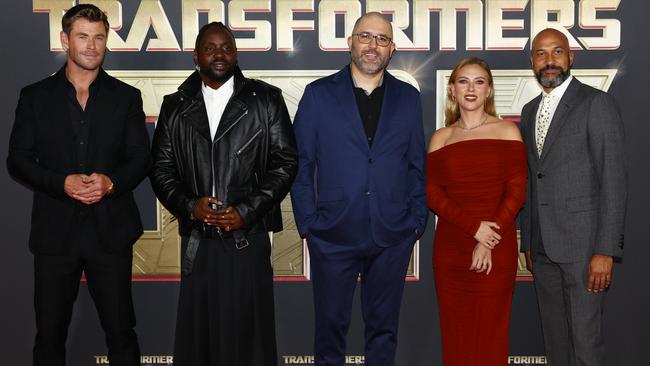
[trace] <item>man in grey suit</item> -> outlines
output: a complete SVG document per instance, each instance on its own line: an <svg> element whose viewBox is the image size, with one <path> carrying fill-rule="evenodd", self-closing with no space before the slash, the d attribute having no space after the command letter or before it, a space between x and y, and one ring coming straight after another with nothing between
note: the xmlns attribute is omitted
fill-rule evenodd
<svg viewBox="0 0 650 366"><path fill-rule="evenodd" d="M531 65L544 92L523 107L521 124L522 136L527 145L529 168L527 202L520 215L522 249L527 255L527 265L534 275L548 363L556 366L604 365L604 350L602 317L606 290L611 285L613 257L622 257L624 221L626 201L626 174L624 166L624 141L623 124L613 98L605 93L583 84L570 75L574 55L564 34L554 29L545 29L535 36L532 44Z"/></svg>

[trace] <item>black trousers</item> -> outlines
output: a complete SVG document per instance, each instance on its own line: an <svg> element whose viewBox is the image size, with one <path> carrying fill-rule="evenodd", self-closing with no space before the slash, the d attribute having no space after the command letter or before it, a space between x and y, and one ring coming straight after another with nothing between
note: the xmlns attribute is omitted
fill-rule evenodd
<svg viewBox="0 0 650 366"><path fill-rule="evenodd" d="M265 232L246 236L251 245L240 250L236 249L233 238L221 239L201 239L191 274L182 276L179 298L175 338L174 366L273 366L277 364L272 273L270 260L271 248L268 234ZM186 251L188 238L184 237L181 242L182 254Z"/></svg>
<svg viewBox="0 0 650 366"><path fill-rule="evenodd" d="M35 254L34 259L35 289L34 294L37 333L33 350L33 365L38 366L44 365L51 366L65 365L66 356L65 343L82 273L86 276L88 288L98 313L100 321L105 333L109 360L112 366L140 365L138 341L134 330L135 322L131 292L131 278L132 252L130 248L122 253L108 253L100 244L93 224L93 220L87 209L81 209L78 213L69 245L69 250L63 254L51 255Z"/></svg>
<svg viewBox="0 0 650 366"><path fill-rule="evenodd" d="M365 325L364 333L365 345L365 366L391 366L395 365L400 307L408 265L414 244L403 244L390 247L379 247L371 240L362 245L346 246L308 239L314 300L315 321L314 353L316 366L345 366L346 338L350 322L353 300L357 281L360 277L360 294L363 320Z"/></svg>

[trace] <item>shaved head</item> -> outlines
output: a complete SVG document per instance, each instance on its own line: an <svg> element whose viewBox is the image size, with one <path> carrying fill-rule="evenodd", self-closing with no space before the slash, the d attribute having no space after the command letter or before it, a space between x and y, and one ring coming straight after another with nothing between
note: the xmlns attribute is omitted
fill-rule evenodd
<svg viewBox="0 0 650 366"><path fill-rule="evenodd" d="M532 49L534 50L536 45L543 39L552 38L558 41L558 43L562 44L566 50L569 50L570 48L568 39L564 33L556 29L552 28L546 28L538 33L534 38L532 42Z"/></svg>
<svg viewBox="0 0 650 366"><path fill-rule="evenodd" d="M361 25L368 20L379 20L387 25L387 31L386 35L392 38L393 36L392 28L391 24L388 20L382 13L376 12L369 12L357 19L354 25L352 33L355 34L357 33Z"/></svg>

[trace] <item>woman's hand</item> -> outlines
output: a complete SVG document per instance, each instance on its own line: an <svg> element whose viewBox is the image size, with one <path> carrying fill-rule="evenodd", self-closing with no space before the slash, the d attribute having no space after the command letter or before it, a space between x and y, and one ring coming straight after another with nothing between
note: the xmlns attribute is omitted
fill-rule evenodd
<svg viewBox="0 0 650 366"><path fill-rule="evenodd" d="M483 244L477 243L473 251L472 256L472 262L471 266L469 270L479 273L485 271L487 275L491 272L492 264L491 253L491 249L486 248Z"/></svg>
<svg viewBox="0 0 650 366"><path fill-rule="evenodd" d="M479 228L474 236L477 241L488 249L493 249L500 242L501 236L493 229L500 229L500 226L495 222L485 221L481 221Z"/></svg>

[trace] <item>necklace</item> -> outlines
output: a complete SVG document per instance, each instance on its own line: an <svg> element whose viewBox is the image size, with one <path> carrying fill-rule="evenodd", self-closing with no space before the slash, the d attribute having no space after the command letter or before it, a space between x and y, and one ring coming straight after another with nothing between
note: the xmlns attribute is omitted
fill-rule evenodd
<svg viewBox="0 0 650 366"><path fill-rule="evenodd" d="M465 130L467 131L476 129L480 127L486 123L488 118L488 114L486 113L484 113L484 117L482 121L478 124L472 127L466 127L462 126L460 122L462 122L465 124L462 118L462 116L459 120L455 125L457 127L463 130Z"/></svg>

